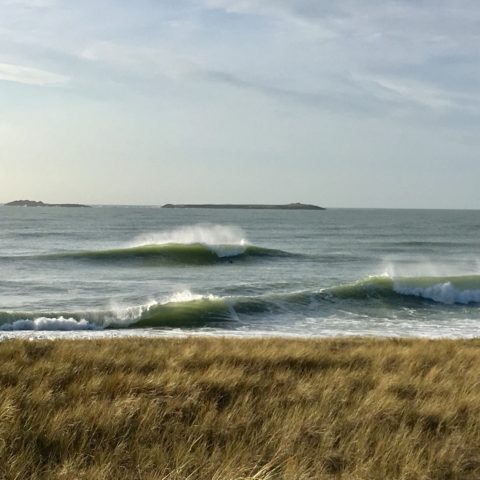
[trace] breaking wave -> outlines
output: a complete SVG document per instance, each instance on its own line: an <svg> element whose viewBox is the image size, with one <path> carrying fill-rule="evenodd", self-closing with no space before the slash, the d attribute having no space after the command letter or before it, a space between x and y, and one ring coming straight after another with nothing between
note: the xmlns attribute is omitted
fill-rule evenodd
<svg viewBox="0 0 480 480"><path fill-rule="evenodd" d="M47 256L48 258L65 259L78 259L107 262L116 262L135 261L147 265L175 264L180 265L205 265L251 259L292 256L297 256L281 250L261 247L250 244L246 239L244 232L240 228L232 226L200 224L199 225L187 226L168 231L141 235L125 246L110 249L59 253Z"/></svg>
<svg viewBox="0 0 480 480"><path fill-rule="evenodd" d="M369 277L355 282L314 291L303 291L263 295L245 295L233 296L197 295L187 291L179 292L159 302L153 301L143 305L125 307L101 311L73 312L0 312L0 330L90 330L136 328L151 328L174 327L178 328L199 327L228 322L237 322L246 316L300 313L307 315L326 309L333 309L338 312L354 309L360 306L387 306L391 308L397 308L421 306L425 308L441 305L470 305L475 309L480 301L480 276L468 276L436 277L408 277L394 278L386 276Z"/></svg>
<svg viewBox="0 0 480 480"><path fill-rule="evenodd" d="M349 284L330 289L331 294L345 298L384 298L385 300L395 298L398 302L404 297L414 297L432 301L436 303L448 305L459 304L471 304L480 302L480 276L476 275L433 277L435 276L403 277L393 278L384 274L383 276L371 277Z"/></svg>
<svg viewBox="0 0 480 480"><path fill-rule="evenodd" d="M15 320L11 323L7 323L0 326L0 330L7 331L27 330L32 331L66 331L89 330L94 330L100 328L95 325L83 319L77 320L73 318L65 318L61 316L57 318L42 317L31 319L21 319Z"/></svg>
<svg viewBox="0 0 480 480"><path fill-rule="evenodd" d="M144 305L124 307L101 311L71 312L0 312L0 330L6 331L19 330L92 330L115 328L186 327L201 326L212 321L222 321L227 320L231 312L230 308L221 298L210 295L205 296L192 294L188 291L175 293L161 302L152 301Z"/></svg>
<svg viewBox="0 0 480 480"><path fill-rule="evenodd" d="M113 249L56 254L54 258L64 258L94 260L107 262L136 261L151 265L164 264L206 265L237 260L242 260L258 258L284 257L294 255L281 250L265 248L252 245L234 245L230 244L208 245L199 243L189 244L169 243L171 244L155 244Z"/></svg>

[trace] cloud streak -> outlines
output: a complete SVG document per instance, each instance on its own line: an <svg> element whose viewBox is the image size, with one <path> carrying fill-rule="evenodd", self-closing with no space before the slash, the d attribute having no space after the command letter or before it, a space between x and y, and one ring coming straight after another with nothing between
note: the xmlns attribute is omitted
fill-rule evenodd
<svg viewBox="0 0 480 480"><path fill-rule="evenodd" d="M55 73L39 69L16 64L0 63L0 81L5 81L18 83L27 85L46 86L61 86L66 84L70 79L69 77Z"/></svg>

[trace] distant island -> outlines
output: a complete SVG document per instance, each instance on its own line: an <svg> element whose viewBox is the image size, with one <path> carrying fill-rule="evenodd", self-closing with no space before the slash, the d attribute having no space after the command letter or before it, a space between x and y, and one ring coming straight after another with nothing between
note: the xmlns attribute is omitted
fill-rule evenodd
<svg viewBox="0 0 480 480"><path fill-rule="evenodd" d="M5 206L29 207L57 207L80 208L89 208L89 205L77 204L53 204L45 203L41 201L23 200L16 200L5 204Z"/></svg>
<svg viewBox="0 0 480 480"><path fill-rule="evenodd" d="M161 208L174 208L187 209L191 208L204 209L243 209L276 210L325 210L325 208L320 206L298 203L291 203L289 204L278 205L260 204L166 204Z"/></svg>

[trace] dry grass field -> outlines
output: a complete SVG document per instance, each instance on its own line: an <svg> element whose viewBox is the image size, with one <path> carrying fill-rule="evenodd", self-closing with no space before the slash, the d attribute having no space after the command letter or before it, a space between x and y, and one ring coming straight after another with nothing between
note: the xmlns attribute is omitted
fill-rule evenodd
<svg viewBox="0 0 480 480"><path fill-rule="evenodd" d="M202 480L271 479L406 479L480 479L480 341L450 341L362 339L300 340L272 339L250 340L203 338L146 340L133 338L121 340L79 341L5 341L0 343L0 479L197 479Z"/></svg>

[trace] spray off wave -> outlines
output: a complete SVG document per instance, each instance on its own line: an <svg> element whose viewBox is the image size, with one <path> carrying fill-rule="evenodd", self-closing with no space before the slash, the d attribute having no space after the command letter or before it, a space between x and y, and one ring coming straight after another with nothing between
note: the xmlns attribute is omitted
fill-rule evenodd
<svg viewBox="0 0 480 480"><path fill-rule="evenodd" d="M198 224L180 227L168 231L143 234L135 238L128 246L131 247L138 247L146 245L181 244L227 245L245 246L249 243L243 230L237 226L229 225Z"/></svg>
<svg viewBox="0 0 480 480"><path fill-rule="evenodd" d="M378 276L363 279L355 282L314 291L303 291L261 295L216 296L212 295L197 295L187 291L179 292L159 302L153 301L143 305L126 307L100 311L70 313L66 312L0 312L0 330L91 330L137 328L157 328L174 327L179 328L202 327L220 323L224 324L239 321L243 318L260 315L274 316L286 313L313 316L320 311L343 312L363 308L387 307L399 311L406 307L436 308L440 305L456 305L464 307L468 305L475 310L480 302L480 276L428 277L393 278L386 276Z"/></svg>

